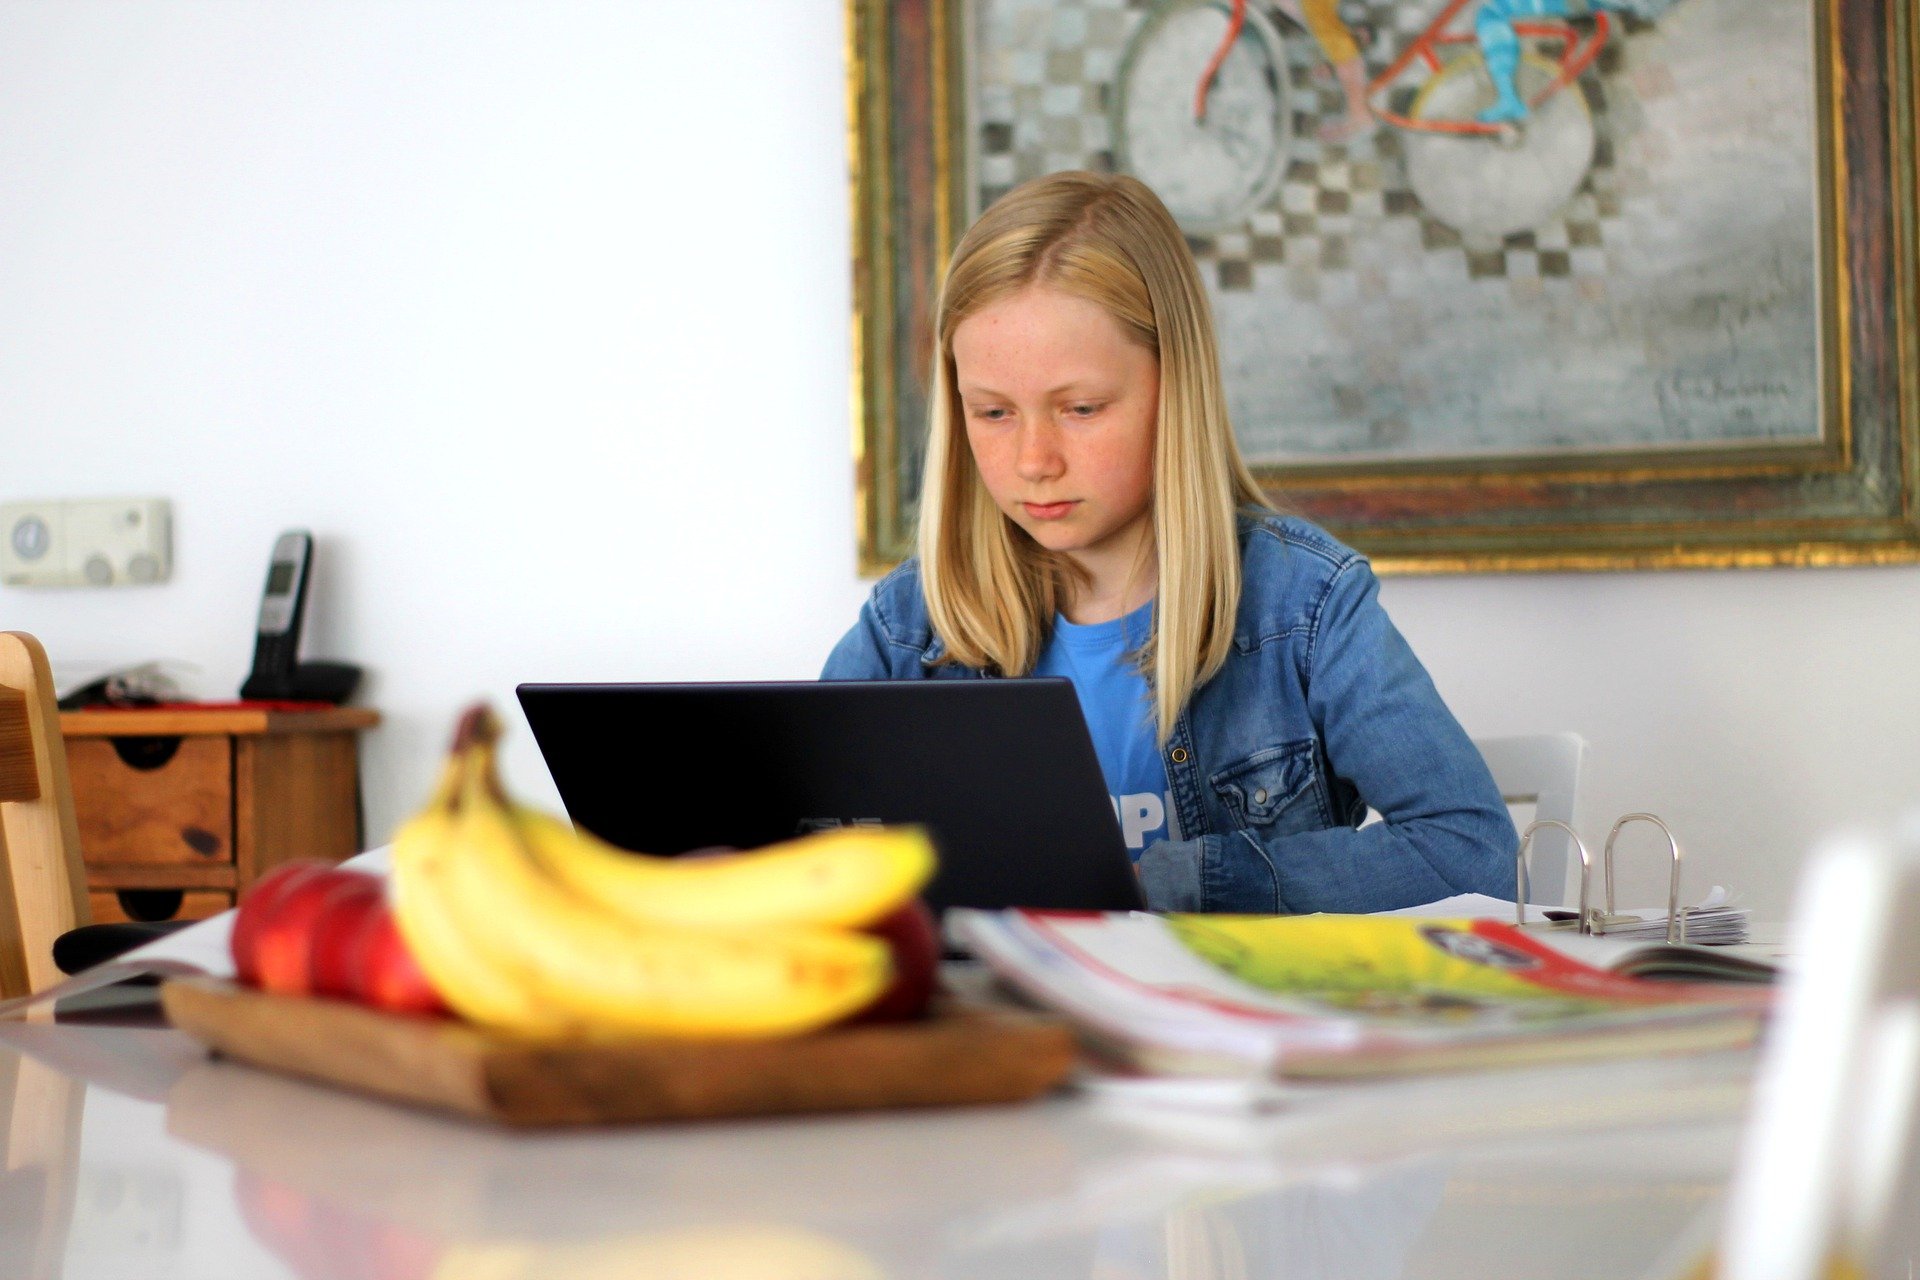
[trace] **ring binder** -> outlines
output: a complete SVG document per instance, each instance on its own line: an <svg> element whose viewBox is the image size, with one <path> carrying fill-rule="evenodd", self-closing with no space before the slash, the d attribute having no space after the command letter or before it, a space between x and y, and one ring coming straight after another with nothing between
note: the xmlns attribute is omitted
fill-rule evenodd
<svg viewBox="0 0 1920 1280"><path fill-rule="evenodd" d="M1658 827L1669 843L1671 863L1667 917L1667 942L1686 942L1686 914L1679 906L1679 893L1682 853L1676 838L1663 821L1654 814L1641 812L1627 814L1618 819L1610 832L1603 850L1603 866L1606 912L1605 923L1617 923L1626 918L1617 918L1614 892L1613 851L1615 841L1624 826L1636 821L1649 822ZM1595 932L1604 932L1603 928L1596 928Z"/></svg>
<svg viewBox="0 0 1920 1280"><path fill-rule="evenodd" d="M1529 824L1522 834L1516 855L1516 885L1515 922L1518 927L1537 929L1574 928L1582 935L1604 935L1610 927L1642 924L1640 917L1617 912L1613 856L1615 843L1624 826L1644 820L1658 827L1668 840L1671 862L1666 926L1668 943L1685 943L1687 939L1687 912L1678 906L1682 852L1676 837L1661 818L1651 813L1637 812L1624 815L1613 824L1603 848L1605 912L1594 912L1590 905L1591 858L1589 851L1572 826L1556 819L1540 819ZM1525 911L1529 882L1528 856L1536 830L1555 827L1566 832L1578 850L1580 862L1580 895L1577 915L1571 920L1525 921Z"/></svg>
<svg viewBox="0 0 1920 1280"><path fill-rule="evenodd" d="M1515 923L1518 928L1565 928L1569 921L1551 921L1531 924L1525 920L1525 907L1528 896L1529 874L1527 859L1535 831L1547 827L1558 828L1566 832L1578 851L1581 866L1579 911L1575 921L1581 934L1591 933L1589 903L1591 862L1589 852L1577 833L1569 824L1555 819L1541 819L1529 824L1522 834L1516 858L1516 882Z"/></svg>

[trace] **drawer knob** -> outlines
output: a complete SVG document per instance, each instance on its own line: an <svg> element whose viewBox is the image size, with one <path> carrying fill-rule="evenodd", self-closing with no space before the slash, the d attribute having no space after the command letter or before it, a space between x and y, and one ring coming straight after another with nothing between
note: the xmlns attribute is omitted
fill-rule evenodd
<svg viewBox="0 0 1920 1280"><path fill-rule="evenodd" d="M181 834L185 843L198 854L211 857L220 854L222 841L218 835L198 827L189 826L182 829Z"/></svg>

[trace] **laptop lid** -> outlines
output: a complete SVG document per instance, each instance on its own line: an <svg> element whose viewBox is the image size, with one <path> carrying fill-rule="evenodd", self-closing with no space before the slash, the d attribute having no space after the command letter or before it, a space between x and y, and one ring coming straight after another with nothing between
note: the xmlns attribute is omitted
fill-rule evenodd
<svg viewBox="0 0 1920 1280"><path fill-rule="evenodd" d="M922 824L935 842L941 864L924 897L937 911L956 906L1126 910L1145 906L1074 690L1064 678L701 684L521 684L516 693L568 812L577 824L620 847L665 856L713 846L756 848L824 827L853 823Z"/></svg>

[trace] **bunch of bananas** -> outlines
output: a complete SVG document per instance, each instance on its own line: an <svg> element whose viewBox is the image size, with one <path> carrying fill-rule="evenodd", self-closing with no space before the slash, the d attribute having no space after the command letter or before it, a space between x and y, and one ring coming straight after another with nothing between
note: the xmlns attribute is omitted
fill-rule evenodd
<svg viewBox="0 0 1920 1280"><path fill-rule="evenodd" d="M891 949L882 939L859 930L913 900L934 869L932 845L917 828L852 828L826 832L756 852L690 859L648 857L625 852L508 798L497 773L498 722L483 705L465 714L430 804L397 832L393 852L393 912L409 950L450 1007L472 1022L525 1035L601 1037L638 1034L752 1036L800 1033L841 1019L870 1006L894 978Z"/></svg>

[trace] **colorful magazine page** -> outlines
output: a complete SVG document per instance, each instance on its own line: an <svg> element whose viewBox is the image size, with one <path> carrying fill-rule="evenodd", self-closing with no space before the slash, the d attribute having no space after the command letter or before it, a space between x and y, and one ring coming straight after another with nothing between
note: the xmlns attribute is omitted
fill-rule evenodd
<svg viewBox="0 0 1920 1280"><path fill-rule="evenodd" d="M1019 911L951 913L950 928L1005 984L1073 1020L1093 1049L1137 1068L1185 1074L1260 1073L1313 1076L1420 1070L1746 1043L1755 1036L1769 996L1756 986L1646 981L1580 963L1527 931L1492 920L1338 916L1225 916Z"/></svg>

